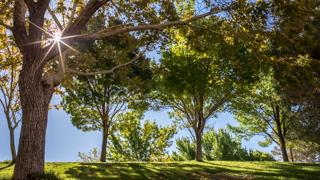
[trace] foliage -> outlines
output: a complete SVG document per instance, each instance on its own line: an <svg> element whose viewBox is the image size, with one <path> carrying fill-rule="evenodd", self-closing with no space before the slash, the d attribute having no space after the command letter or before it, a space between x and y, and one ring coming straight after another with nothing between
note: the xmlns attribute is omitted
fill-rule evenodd
<svg viewBox="0 0 320 180"><path fill-rule="evenodd" d="M301 140L291 140L293 141L289 141L287 150L289 153L289 158L291 162L312 162L319 163L320 161L320 148L319 144L313 142ZM280 148L275 147L272 151L272 154L275 156L279 156L281 153L279 149Z"/></svg>
<svg viewBox="0 0 320 180"><path fill-rule="evenodd" d="M249 150L248 155L248 160L251 161L275 161L275 160L271 154L269 153L267 153L256 150L252 151L254 150Z"/></svg>
<svg viewBox="0 0 320 180"><path fill-rule="evenodd" d="M318 111L320 106L319 101L320 97L319 90L319 75L320 71L319 67L320 53L319 34L320 32L318 27L320 18L319 4L317 0L303 1L294 0L292 1L278 1L273 3L270 16L273 16L273 30L270 37L271 47L271 55L274 60L273 64L275 72L275 77L279 84L278 88L281 93L282 98L291 103L297 111L297 117L293 127L294 129L296 138L314 142L320 144L319 138L313 138L319 136L320 132L319 128L319 115Z"/></svg>
<svg viewBox="0 0 320 180"><path fill-rule="evenodd" d="M88 153L79 152L78 155L79 160L77 160L81 162L90 163L99 162L99 153L97 148L95 148L91 149Z"/></svg>
<svg viewBox="0 0 320 180"><path fill-rule="evenodd" d="M13 42L13 37L7 33L6 29L0 26L0 40L1 38L0 45L0 107L4 115L4 119L5 119L8 126L10 141L10 151L11 149L12 162L14 162L16 158L16 151L14 135L15 131L20 124L21 120L21 111L20 96L18 90L18 82L19 72L21 69L21 61L22 57L19 51L15 46Z"/></svg>
<svg viewBox="0 0 320 180"><path fill-rule="evenodd" d="M149 69L149 63L142 57L125 67L122 67L111 74L100 74L93 76L71 76L63 83L66 93L63 97L64 110L71 114L72 123L77 127L85 131L96 130L102 130L102 122L104 118L108 118L108 126L112 126L114 119L118 113L122 112L128 108L128 105L132 107L140 106L141 108L145 108L143 100L143 96L147 90L147 84L151 77L151 72ZM139 52L136 45L137 41L129 34L123 34L107 40L101 40L79 44L79 48L84 51L81 55L71 56L69 59L70 63L69 67L77 65L77 70L84 71L99 71L108 70L120 64L125 63L136 57ZM98 29L94 26L102 26L105 21L102 17L98 16L94 18L89 29ZM94 22L97 24L92 24Z"/></svg>
<svg viewBox="0 0 320 180"><path fill-rule="evenodd" d="M216 132L212 129L204 133L203 138L202 146L204 158L206 160L227 160L250 161L272 161L273 159L270 154L258 151L247 150L241 147L241 142L237 139L231 136L226 130L220 129ZM176 141L176 144L178 152L173 152L173 160L193 160L195 157L195 143L191 141L187 138L181 138Z"/></svg>
<svg viewBox="0 0 320 180"><path fill-rule="evenodd" d="M154 122L147 120L142 124L143 114L134 110L133 112L128 112L123 114L118 117L119 119L116 124L117 128L111 136L111 141L108 156L111 161L165 161L169 160L167 155L166 150L172 143L171 139L175 133L176 126L160 127Z"/></svg>
<svg viewBox="0 0 320 180"><path fill-rule="evenodd" d="M250 90L248 94L244 94L244 96L240 96L234 99L232 103L232 110L237 120L241 124L237 127L228 126L229 128L238 135L246 138L250 138L254 135L262 135L265 137L265 141L258 143L262 146L267 146L273 143L275 143L280 146L283 150L283 156L284 161L287 161L286 144L285 144L291 130L291 123L294 119L293 112L290 105L283 101L276 89L276 82L273 78L273 74L269 73L259 82Z"/></svg>

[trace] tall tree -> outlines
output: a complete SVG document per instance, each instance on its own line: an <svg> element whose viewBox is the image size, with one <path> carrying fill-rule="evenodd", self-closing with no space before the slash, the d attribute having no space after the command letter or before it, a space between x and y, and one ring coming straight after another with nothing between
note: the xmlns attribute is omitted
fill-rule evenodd
<svg viewBox="0 0 320 180"><path fill-rule="evenodd" d="M170 26L181 25L186 25L196 20L222 11L222 9L216 5L207 8L208 12L197 16L181 19L175 8L174 3L184 3L184 1L175 1L173 2L164 0L154 1L124 1L114 2L110 0L90 0L86 3L83 1L74 1L73 4L67 3L67 8L63 8L55 10L50 14L61 32L51 34L52 30L48 30L49 26L45 27L46 21L49 16L45 15L49 7L50 0L33 1L31 0L16 0L14 1L1 1L1 8L9 11L8 15L13 20L8 22L1 21L1 25L12 31L17 46L18 46L23 57L23 63L21 72L19 78L19 88L22 110L22 126L20 135L19 148L16 163L14 170L13 179L25 179L37 173L44 173L45 138L48 116L48 107L56 86L60 85L66 71L64 68L64 60L60 57L60 64L61 70L54 74L46 74L46 65L57 56L76 43L80 41L100 39L110 37L121 33L130 32L138 32L139 37L146 37L148 33L158 33L158 31ZM104 28L95 33L81 34L85 28L87 23L96 12L100 8L105 10L105 17L116 15L125 19L125 24L120 26ZM65 23L58 23L59 19L53 13L61 11L62 19ZM64 1L54 1L64 5ZM7 8L14 4L14 8Z"/></svg>
<svg viewBox="0 0 320 180"><path fill-rule="evenodd" d="M63 97L63 106L67 113L71 114L72 123L78 128L84 131L96 131L98 130L102 132L102 140L100 162L106 162L107 146L110 136L115 129L114 125L117 119L117 115L131 108L144 108L144 97L148 90L148 85L151 80L152 76L148 61L138 52L137 47L138 42L129 34L124 34L115 37L90 43L88 42L82 45L86 47L84 51L81 55L76 55L69 60L68 67L72 66L81 62L81 66L77 66L77 70L89 70L91 71L109 69L121 65L120 63L128 63L127 67L122 67L116 70L111 74L96 75L92 76L81 75L77 75L67 78L64 84L66 94ZM93 22L100 26L104 23L99 17L95 17Z"/></svg>
<svg viewBox="0 0 320 180"><path fill-rule="evenodd" d="M161 93L159 97L164 105L170 106L173 110L173 117L181 122L183 126L189 130L196 143L196 160L201 160L202 156L201 144L204 127L209 120L224 109L226 104L234 95L242 92L242 85L249 85L259 79L258 72L261 71L262 64L260 59L264 59L265 51L265 37L261 35L259 30L264 28L266 24L264 13L266 4L264 2L252 3L244 1L236 1L226 15L227 16L213 17L199 21L182 30L170 31L172 43L164 49L163 57L160 67L161 74L159 82L163 84L163 88L159 90Z"/></svg>
<svg viewBox="0 0 320 180"><path fill-rule="evenodd" d="M260 134L264 135L267 141L259 143L262 145L268 145L273 142L280 146L283 158L283 161L288 162L287 146L286 146L288 131L290 131L290 122L293 117L291 109L291 106L282 101L282 100L276 89L276 83L272 75L267 75L250 90L249 94L245 94L245 96L239 96L233 100L233 111L235 115L237 120L241 125L238 127L229 127L239 134L249 137Z"/></svg>
<svg viewBox="0 0 320 180"><path fill-rule="evenodd" d="M0 43L0 49L1 53L0 58L0 67L1 71L0 76L0 106L5 116L6 121L8 126L10 136L10 147L12 159L12 163L14 163L16 159L15 136L15 130L19 125L21 121L21 108L19 99L18 88L18 78L19 72L21 65L21 56L19 53L17 48L13 45L12 38L7 35L5 28L0 27L0 31L1 31L0 35L2 40Z"/></svg>
<svg viewBox="0 0 320 180"><path fill-rule="evenodd" d="M173 111L172 116L180 122L181 122L185 129L187 128L196 142L196 160L201 161L202 159L202 137L204 129L208 120L215 116L217 112L221 112L224 108L225 104L235 92L234 80L230 77L235 74L231 73L230 67L218 54L218 48L211 50L210 54L200 52L191 48L190 41L187 41L185 36L177 35L177 42L171 45L170 49L166 52L164 52L160 67L161 74L159 79L160 89L160 99L162 104L172 108Z"/></svg>
<svg viewBox="0 0 320 180"><path fill-rule="evenodd" d="M320 135L319 111L320 107L319 101L320 97L319 88L319 77L320 72L319 65L320 56L319 52L320 48L319 39L320 35L319 25L320 19L319 2L315 0L303 1L294 0L292 1L274 1L270 11L273 18L273 30L270 38L272 55L275 60L273 64L275 72L275 77L279 84L278 88L281 93L282 98L293 105L297 111L296 115L297 117L294 124L296 135L299 135L299 139L303 139L306 141L310 141L320 144L319 138L314 138Z"/></svg>

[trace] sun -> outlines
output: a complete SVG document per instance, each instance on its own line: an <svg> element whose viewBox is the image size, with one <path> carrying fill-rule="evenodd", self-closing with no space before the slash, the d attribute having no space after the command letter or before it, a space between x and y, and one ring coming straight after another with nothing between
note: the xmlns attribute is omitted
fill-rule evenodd
<svg viewBox="0 0 320 180"><path fill-rule="evenodd" d="M58 31L57 31L53 33L52 36L52 40L56 42L60 42L62 37L62 32Z"/></svg>

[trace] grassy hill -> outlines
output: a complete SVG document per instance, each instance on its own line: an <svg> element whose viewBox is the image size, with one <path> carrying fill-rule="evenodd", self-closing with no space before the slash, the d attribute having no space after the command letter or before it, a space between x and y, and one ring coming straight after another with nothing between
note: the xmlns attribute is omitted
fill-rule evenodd
<svg viewBox="0 0 320 180"><path fill-rule="evenodd" d="M190 161L188 162L154 163L78 163L72 162L46 163L46 170L48 172L53 173L62 179L311 179L313 180L320 179L320 164L294 163L266 162L245 162L223 161L212 161L200 162ZM11 167L0 170L0 179L10 179L12 173L13 167ZM4 163L0 163L0 168L7 165Z"/></svg>

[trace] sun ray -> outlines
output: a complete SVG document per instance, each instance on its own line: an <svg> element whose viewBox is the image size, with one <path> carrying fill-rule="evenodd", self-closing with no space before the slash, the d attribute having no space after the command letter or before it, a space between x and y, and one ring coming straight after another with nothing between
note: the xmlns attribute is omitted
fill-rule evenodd
<svg viewBox="0 0 320 180"><path fill-rule="evenodd" d="M29 20L27 21L31 24L45 33L50 36L53 37L54 35L44 29L40 27L31 21Z"/></svg>
<svg viewBox="0 0 320 180"><path fill-rule="evenodd" d="M27 46L30 45L38 44L43 43L45 43L49 40L41 40L32 42L26 44Z"/></svg>
<svg viewBox="0 0 320 180"><path fill-rule="evenodd" d="M41 60L41 62L39 63L41 66L42 63L46 58L53 48L55 46L56 42L54 42L48 50L44 56Z"/></svg>
<svg viewBox="0 0 320 180"><path fill-rule="evenodd" d="M64 63L64 58L61 51L60 43L58 41L57 45L58 43L58 49L60 58L61 68L62 66L62 71L65 72L65 63L64 65L65 61Z"/></svg>
<svg viewBox="0 0 320 180"><path fill-rule="evenodd" d="M82 54L80 52L66 43L61 40L58 42L60 42L66 46L70 49L74 51L79 54Z"/></svg>
<svg viewBox="0 0 320 180"><path fill-rule="evenodd" d="M62 39L60 40L67 39L78 37L82 37L87 35L85 34L80 34L78 35L72 35L59 38Z"/></svg>

